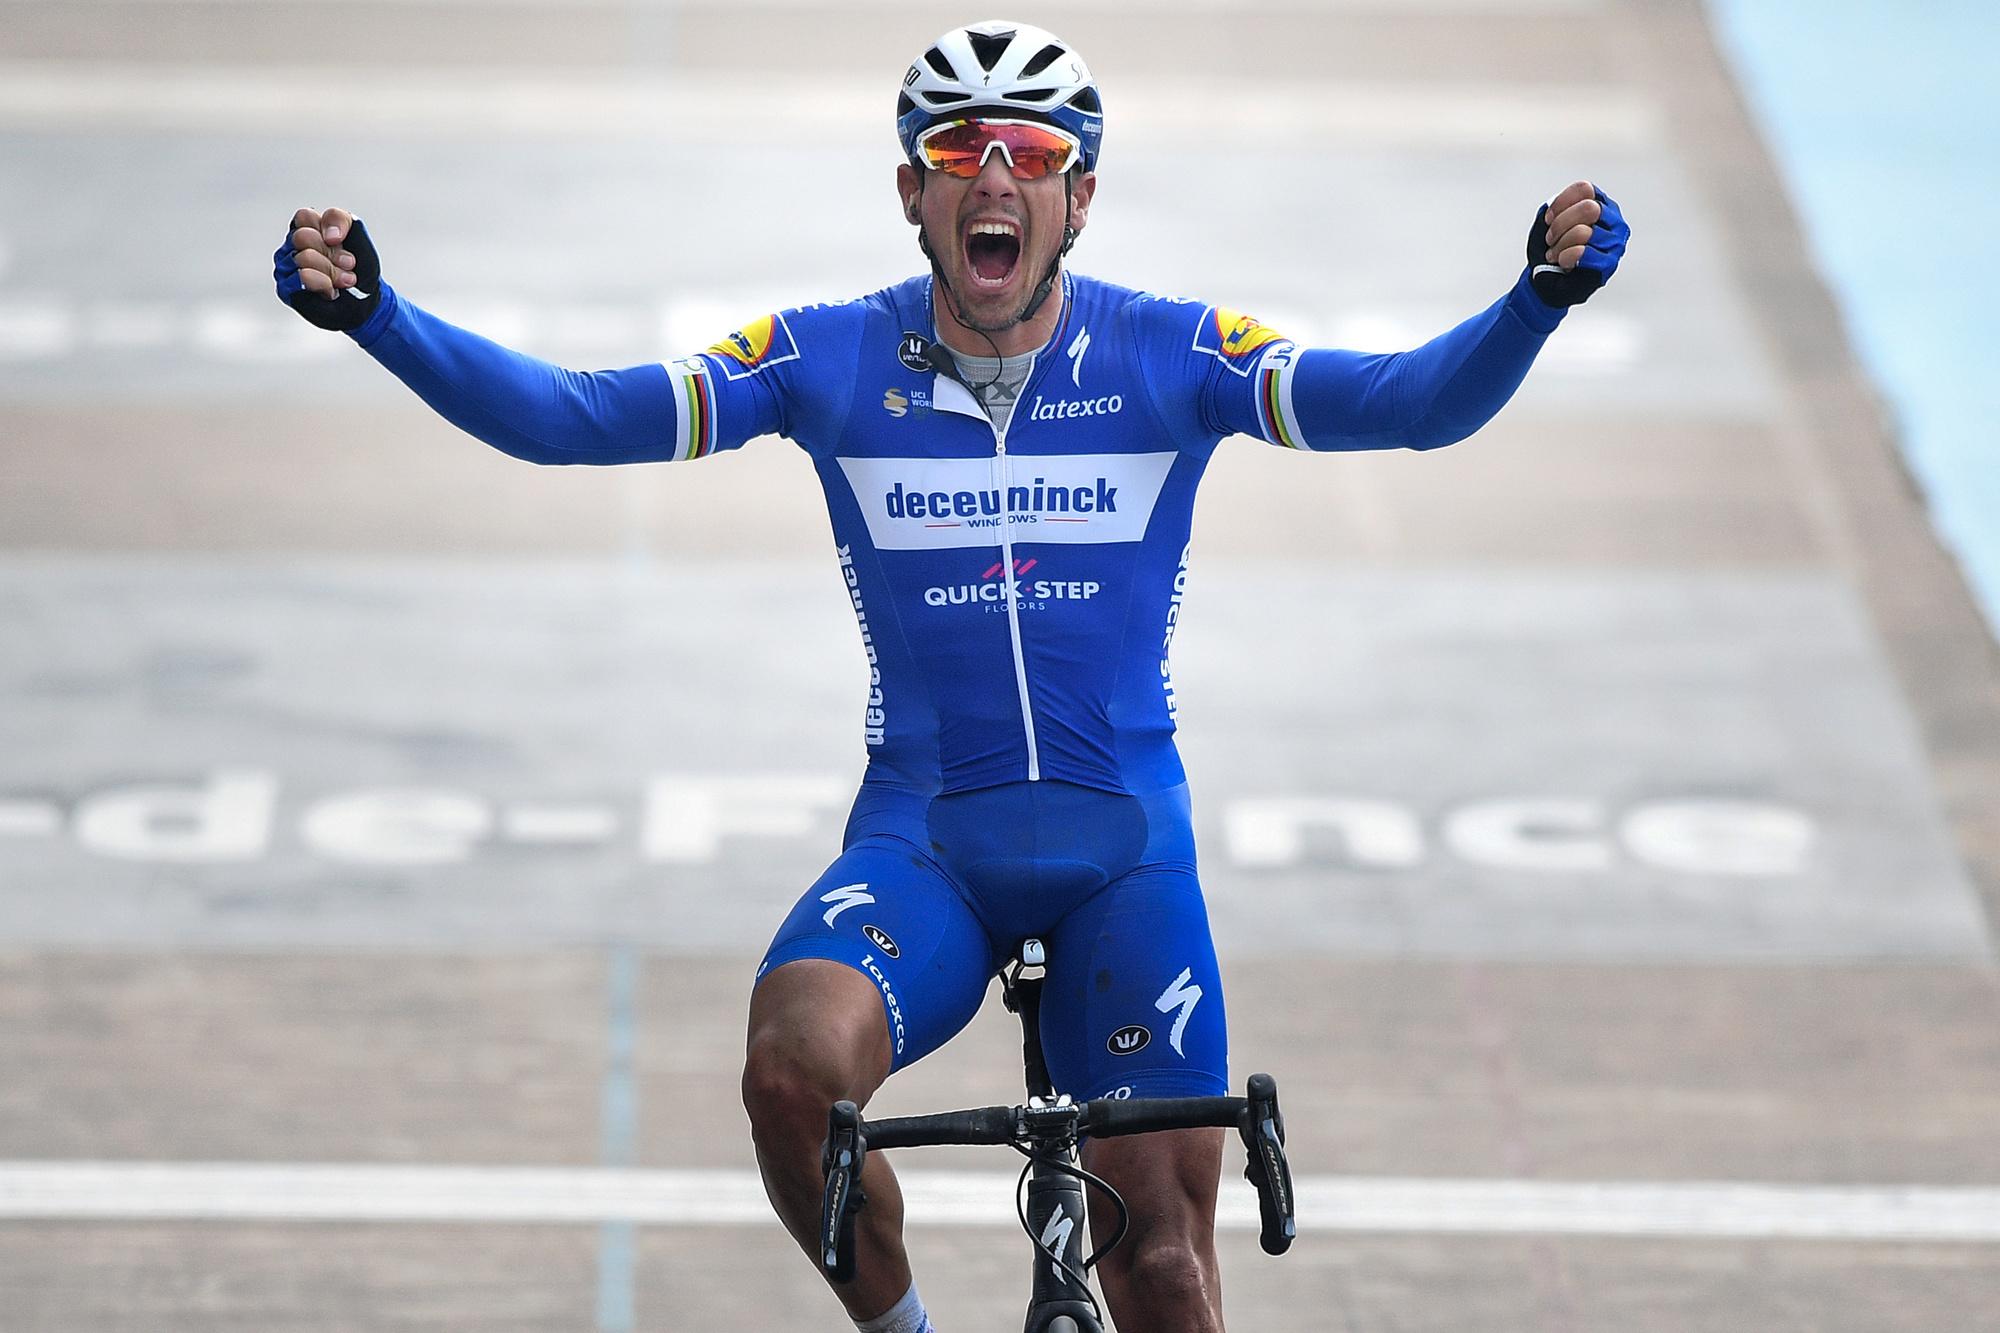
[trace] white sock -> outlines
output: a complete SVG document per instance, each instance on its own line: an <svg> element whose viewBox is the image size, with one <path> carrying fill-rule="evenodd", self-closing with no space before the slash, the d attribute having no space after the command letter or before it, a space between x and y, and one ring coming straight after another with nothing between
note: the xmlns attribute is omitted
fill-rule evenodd
<svg viewBox="0 0 2000 1333"><path fill-rule="evenodd" d="M918 1295L915 1282L898 1302L884 1314L867 1321L856 1321L855 1326L859 1333L935 1333Z"/></svg>

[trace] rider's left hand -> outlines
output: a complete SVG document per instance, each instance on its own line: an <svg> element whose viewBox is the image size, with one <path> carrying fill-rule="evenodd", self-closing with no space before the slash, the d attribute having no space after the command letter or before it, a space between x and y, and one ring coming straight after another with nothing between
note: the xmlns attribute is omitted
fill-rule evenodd
<svg viewBox="0 0 2000 1333"><path fill-rule="evenodd" d="M1630 232L1617 204L1589 181L1577 181L1566 187L1540 210L1528 236L1527 257L1532 270L1531 281L1537 295L1549 306L1566 307L1582 303L1611 277L1622 258Z"/></svg>

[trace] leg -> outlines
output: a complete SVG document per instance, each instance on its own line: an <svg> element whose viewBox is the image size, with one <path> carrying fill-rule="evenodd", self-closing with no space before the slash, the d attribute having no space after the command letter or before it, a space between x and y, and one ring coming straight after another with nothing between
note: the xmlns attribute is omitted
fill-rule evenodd
<svg viewBox="0 0 2000 1333"><path fill-rule="evenodd" d="M1042 1035L1056 1085L1080 1098L1217 1095L1227 1090L1227 1035L1221 983L1189 841L1177 859L1168 838L1170 809L1154 819L1155 840L1169 843L1160 859L1126 873L1065 918L1052 934L1049 980L1042 1013ZM1202 1129L1086 1142L1083 1163L1118 1189L1131 1211L1131 1231L1097 1268L1112 1313L1120 1328L1152 1333L1222 1333L1220 1280L1212 1231L1225 1131ZM1095 1244L1109 1241L1113 1213L1093 1197L1090 1216Z"/></svg>
<svg viewBox="0 0 2000 1333"><path fill-rule="evenodd" d="M766 1192L787 1229L817 1265L823 1182L820 1159L830 1105L843 1097L864 1105L889 1074L893 1051L879 991L866 977L842 963L805 958L773 969L758 984L752 996L743 1096ZM901 1236L903 1208L900 1192L885 1154L872 1154L861 1181L868 1202L857 1220L857 1274L853 1283L835 1289L851 1317L861 1321L882 1314L906 1292L912 1279Z"/></svg>
<svg viewBox="0 0 2000 1333"><path fill-rule="evenodd" d="M1100 1261L1097 1271L1117 1327L1155 1333L1222 1333L1221 1286L1214 1240L1214 1217L1225 1131L1202 1128L1085 1143L1083 1163L1118 1189L1131 1211L1131 1228L1123 1242ZM1110 1238L1114 1212L1093 1196L1089 1213L1094 1244L1101 1245Z"/></svg>
<svg viewBox="0 0 2000 1333"><path fill-rule="evenodd" d="M823 1193L821 1154L831 1104L845 1098L864 1106L888 1076L943 1044L970 1020L984 996L993 969L992 948L975 916L932 862L902 837L870 836L856 840L802 898L777 933L751 999L743 1094L766 1191L786 1228L818 1266L817 1232ZM857 1218L857 1277L835 1292L855 1320L872 1320L890 1309L912 1285L901 1237L903 1202L886 1154L871 1154L860 1183L868 1202Z"/></svg>

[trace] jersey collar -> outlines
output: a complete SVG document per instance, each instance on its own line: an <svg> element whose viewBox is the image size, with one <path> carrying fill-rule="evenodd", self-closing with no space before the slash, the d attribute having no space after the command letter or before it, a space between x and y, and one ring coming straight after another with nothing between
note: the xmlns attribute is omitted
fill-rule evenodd
<svg viewBox="0 0 2000 1333"><path fill-rule="evenodd" d="M990 420L989 414L973 393L957 380L938 372L933 372L932 403L934 409L969 416L985 422ZM1062 309L1050 339L1034 353L1036 358L1035 369L1041 368L1043 355L1049 348L1060 343L1066 331L1074 306L1073 277L1066 266L1061 273ZM934 275L927 279L926 300L930 318L930 335L933 341L943 345L938 332L935 310L936 279Z"/></svg>

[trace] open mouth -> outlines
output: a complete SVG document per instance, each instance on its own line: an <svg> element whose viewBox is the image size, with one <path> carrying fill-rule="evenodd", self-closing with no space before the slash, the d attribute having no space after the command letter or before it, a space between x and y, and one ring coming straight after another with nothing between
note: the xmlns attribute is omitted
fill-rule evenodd
<svg viewBox="0 0 2000 1333"><path fill-rule="evenodd" d="M990 220L971 223L963 242L967 264L975 286L994 290L1004 287L1013 276L1021 255L1021 236L1019 226L1008 220Z"/></svg>

